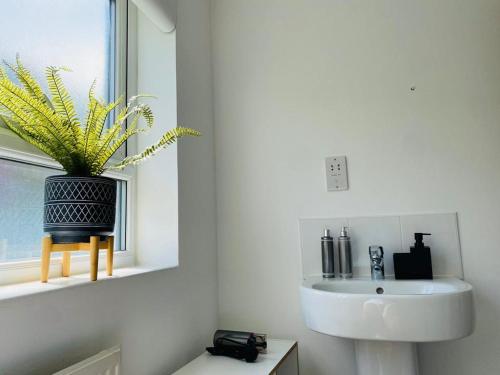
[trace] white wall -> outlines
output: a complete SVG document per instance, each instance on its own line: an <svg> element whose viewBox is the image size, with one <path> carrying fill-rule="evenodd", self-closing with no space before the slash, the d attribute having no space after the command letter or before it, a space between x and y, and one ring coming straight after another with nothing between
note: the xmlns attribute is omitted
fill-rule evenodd
<svg viewBox="0 0 500 375"><path fill-rule="evenodd" d="M474 336L457 342L420 345L423 375L492 375L500 368L500 308L498 238L500 203L500 0L405 0L357 1L331 0L214 0L212 8L212 33L214 78L220 327L265 331L274 336L298 338L302 374L355 374L352 342L307 331L301 318L298 289L300 275L298 217L333 217L426 212L458 212L465 276L475 287L477 326ZM322 160L329 155L347 155L351 188L348 192L326 193Z"/></svg>
<svg viewBox="0 0 500 375"><path fill-rule="evenodd" d="M173 269L87 285L13 300L0 302L0 371L1 375L48 374L114 344L122 344L123 374L129 375L168 374L201 353L209 342L217 321L217 296L215 228L214 224L215 204L211 95L209 40L209 3L203 0L182 0L179 9L177 40L178 115L180 123L200 129L205 137L182 142L178 148L179 184L179 219L180 267ZM145 20L141 19L142 29L155 45L160 57L168 45L167 36L144 24ZM165 192L160 185L145 192L152 198L163 199ZM148 79L138 83L144 89L158 87L148 74L141 74ZM166 128L173 125L164 120L167 112L158 110L158 126ZM156 106L171 107L165 99L160 98ZM169 80L160 74L155 80Z"/></svg>
<svg viewBox="0 0 500 375"><path fill-rule="evenodd" d="M169 213L178 211L178 192L177 177L178 173L177 158L177 143L169 147L168 151L159 153L145 163L140 164L137 169L137 195L141 201L136 206L137 225L136 230L138 241L136 245L148 250L138 253L138 259L141 265L152 267L164 266L173 267L178 265L178 227L177 216ZM138 11L138 20L137 57L138 55L137 93L149 95L153 94L159 99L142 99L150 104L154 112L156 125L149 131L139 135L137 143L137 151L140 152L152 144L156 143L167 129L175 127L177 123L176 64L176 32L170 33L162 33L158 28L143 12ZM193 142L189 138L186 143Z"/></svg>

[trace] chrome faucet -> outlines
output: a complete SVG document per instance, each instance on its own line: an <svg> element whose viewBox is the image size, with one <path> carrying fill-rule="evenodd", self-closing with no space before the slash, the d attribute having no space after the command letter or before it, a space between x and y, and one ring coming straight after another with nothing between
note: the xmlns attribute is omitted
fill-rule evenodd
<svg viewBox="0 0 500 375"><path fill-rule="evenodd" d="M371 271L371 276L372 280L381 280L385 279L384 264L384 252L382 246L369 246L369 252Z"/></svg>

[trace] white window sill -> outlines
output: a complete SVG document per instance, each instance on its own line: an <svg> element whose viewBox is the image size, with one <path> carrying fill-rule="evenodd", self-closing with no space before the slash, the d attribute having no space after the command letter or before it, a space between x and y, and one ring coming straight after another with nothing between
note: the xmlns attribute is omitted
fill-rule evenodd
<svg viewBox="0 0 500 375"><path fill-rule="evenodd" d="M161 270L157 268L133 267L129 267L125 268L113 269L113 276L107 276L105 271L100 271L98 274L98 281L90 281L88 273L79 274L68 277L61 277L49 278L48 283L41 283L40 281L36 281L14 284L0 286L0 301L8 300L30 295L49 292L82 285L97 283L107 282L111 280L116 280L140 274L153 272Z"/></svg>

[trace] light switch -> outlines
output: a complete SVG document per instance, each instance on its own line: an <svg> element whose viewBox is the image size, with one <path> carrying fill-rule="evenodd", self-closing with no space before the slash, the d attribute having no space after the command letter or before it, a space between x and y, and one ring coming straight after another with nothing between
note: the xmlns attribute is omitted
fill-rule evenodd
<svg viewBox="0 0 500 375"><path fill-rule="evenodd" d="M325 159L326 177L327 191L337 191L348 190L347 164L346 160L346 156L333 156Z"/></svg>

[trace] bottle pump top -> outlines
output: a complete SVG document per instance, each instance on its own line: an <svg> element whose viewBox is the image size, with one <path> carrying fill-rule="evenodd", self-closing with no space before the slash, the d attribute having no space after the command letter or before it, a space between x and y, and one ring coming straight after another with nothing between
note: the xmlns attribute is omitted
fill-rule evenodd
<svg viewBox="0 0 500 375"><path fill-rule="evenodd" d="M346 226L342 226L342 229L340 235L342 237L348 237L347 228Z"/></svg>
<svg viewBox="0 0 500 375"><path fill-rule="evenodd" d="M324 237L330 237L330 230L326 228L324 230Z"/></svg>
<svg viewBox="0 0 500 375"><path fill-rule="evenodd" d="M432 235L429 233L415 233L414 236L415 240L415 244L414 247L417 248L423 248L424 246L423 240L423 236L427 236Z"/></svg>

